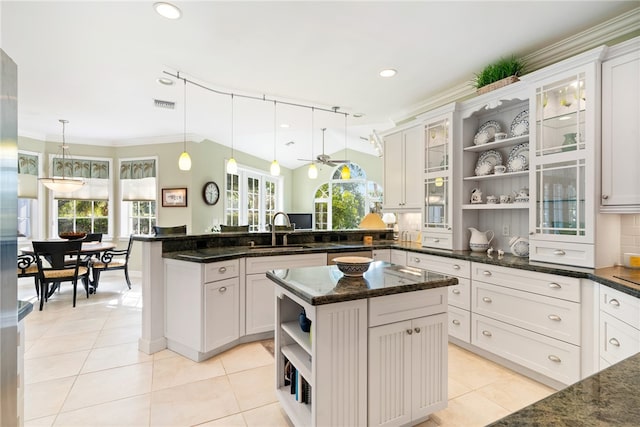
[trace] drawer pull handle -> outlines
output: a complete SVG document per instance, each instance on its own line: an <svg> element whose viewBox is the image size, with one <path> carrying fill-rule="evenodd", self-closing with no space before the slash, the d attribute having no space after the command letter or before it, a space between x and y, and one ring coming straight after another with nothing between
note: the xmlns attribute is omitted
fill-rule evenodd
<svg viewBox="0 0 640 427"><path fill-rule="evenodd" d="M408 335L412 335L413 331L412 329L407 329L406 332Z"/></svg>
<svg viewBox="0 0 640 427"><path fill-rule="evenodd" d="M564 251L560 249L555 249L557 250L554 250L553 254L558 256L562 256L566 254L565 253Z"/></svg>
<svg viewBox="0 0 640 427"><path fill-rule="evenodd" d="M492 333L490 331L484 330L483 329L482 334L487 337L491 337L492 335Z"/></svg>
<svg viewBox="0 0 640 427"><path fill-rule="evenodd" d="M219 292L222 293L226 292L227 288L223 286L224 287L219 288Z"/></svg>
<svg viewBox="0 0 640 427"><path fill-rule="evenodd" d="M489 297L483 297L482 300L487 303L492 303L492 299Z"/></svg>
<svg viewBox="0 0 640 427"><path fill-rule="evenodd" d="M437 239L433 239L433 242L436 243L440 242L440 240L436 238Z"/></svg>
<svg viewBox="0 0 640 427"><path fill-rule="evenodd" d="M620 305L619 301L616 299L612 299L609 301L609 305L610 304L616 307L619 307Z"/></svg>
<svg viewBox="0 0 640 427"><path fill-rule="evenodd" d="M414 328L414 330L416 333L420 333L421 329L419 327L415 327L417 328Z"/></svg>
<svg viewBox="0 0 640 427"><path fill-rule="evenodd" d="M549 288L556 289L560 289L563 287L559 284L554 282L552 282L548 284Z"/></svg>
<svg viewBox="0 0 640 427"><path fill-rule="evenodd" d="M493 274L489 271L485 270L484 272L483 270L483 275L487 276L491 276Z"/></svg>
<svg viewBox="0 0 640 427"><path fill-rule="evenodd" d="M220 274L224 274L227 270L226 267L220 267L218 270Z"/></svg>
<svg viewBox="0 0 640 427"><path fill-rule="evenodd" d="M459 320L455 319L451 321L453 322L452 323L457 326L459 326L461 324Z"/></svg>
<svg viewBox="0 0 640 427"><path fill-rule="evenodd" d="M548 315L548 318L553 321L561 321L561 317L557 315L551 314L552 315Z"/></svg>
<svg viewBox="0 0 640 427"><path fill-rule="evenodd" d="M617 347L620 347L620 342L615 338L611 338L609 341L609 343Z"/></svg>
<svg viewBox="0 0 640 427"><path fill-rule="evenodd" d="M548 358L551 361L557 363L561 363L561 359L557 356L553 355L549 355Z"/></svg>
<svg viewBox="0 0 640 427"><path fill-rule="evenodd" d="M460 290L458 289L452 289L452 293L458 295L460 294Z"/></svg>
<svg viewBox="0 0 640 427"><path fill-rule="evenodd" d="M454 270L460 270L461 266L460 268L460 265L455 264L452 266Z"/></svg>
<svg viewBox="0 0 640 427"><path fill-rule="evenodd" d="M602 199L606 200L610 197L608 195L604 194L602 195Z"/></svg>
<svg viewBox="0 0 640 427"><path fill-rule="evenodd" d="M414 260L416 263L420 263L420 259L418 258L414 258Z"/></svg>

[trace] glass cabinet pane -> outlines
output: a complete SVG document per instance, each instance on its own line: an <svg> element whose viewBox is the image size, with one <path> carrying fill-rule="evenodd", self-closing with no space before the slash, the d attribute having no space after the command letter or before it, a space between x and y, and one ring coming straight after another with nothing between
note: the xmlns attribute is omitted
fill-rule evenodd
<svg viewBox="0 0 640 427"><path fill-rule="evenodd" d="M448 229L450 222L448 215L448 191L449 181L448 177L438 177L426 180L425 185L425 222L424 227L427 229Z"/></svg>
<svg viewBox="0 0 640 427"><path fill-rule="evenodd" d="M560 81L538 88L536 92L536 155L541 156L563 152L585 149L585 112L587 104L585 88L585 76L583 72Z"/></svg>
<svg viewBox="0 0 640 427"><path fill-rule="evenodd" d="M449 163L448 153L449 145L449 138L448 121L447 119L428 124L425 129L425 143L426 147L425 154L425 172L435 172L447 170Z"/></svg>
<svg viewBox="0 0 640 427"><path fill-rule="evenodd" d="M536 166L536 233L543 234L557 234L575 236L585 236L586 231L585 216L585 159L547 164Z"/></svg>

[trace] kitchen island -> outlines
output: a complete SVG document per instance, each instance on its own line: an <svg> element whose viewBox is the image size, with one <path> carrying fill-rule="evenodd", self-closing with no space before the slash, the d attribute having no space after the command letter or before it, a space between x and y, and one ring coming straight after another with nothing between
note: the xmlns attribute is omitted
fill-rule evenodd
<svg viewBox="0 0 640 427"><path fill-rule="evenodd" d="M345 277L336 266L309 267L269 271L266 276L276 284L276 322L275 339L276 393L282 406L294 425L331 425L340 426L389 425L413 425L427 419L428 415L447 406L447 287L457 285L457 279L432 272L378 261L373 263L363 277ZM301 326L306 318L311 322L307 333Z"/></svg>

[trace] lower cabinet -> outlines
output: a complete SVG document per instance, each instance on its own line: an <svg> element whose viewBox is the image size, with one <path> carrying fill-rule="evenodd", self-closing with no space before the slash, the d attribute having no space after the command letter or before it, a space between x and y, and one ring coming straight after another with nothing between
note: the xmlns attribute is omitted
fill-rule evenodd
<svg viewBox="0 0 640 427"><path fill-rule="evenodd" d="M634 297L611 288L601 285L600 289L599 324L599 345L600 369L603 369L624 359L640 351L640 299Z"/></svg>
<svg viewBox="0 0 640 427"><path fill-rule="evenodd" d="M204 315L205 319L204 328L204 351L208 352L222 346L239 338L239 303L240 297L239 280L238 277L205 284L204 291Z"/></svg>

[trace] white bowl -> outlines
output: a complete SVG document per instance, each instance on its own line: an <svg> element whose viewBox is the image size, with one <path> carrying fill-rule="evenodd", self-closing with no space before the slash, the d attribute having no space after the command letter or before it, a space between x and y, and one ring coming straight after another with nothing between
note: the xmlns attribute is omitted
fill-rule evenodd
<svg viewBox="0 0 640 427"><path fill-rule="evenodd" d="M338 257L332 260L337 264L338 268L345 276L356 277L362 276L368 269L373 259L368 257L348 256Z"/></svg>

